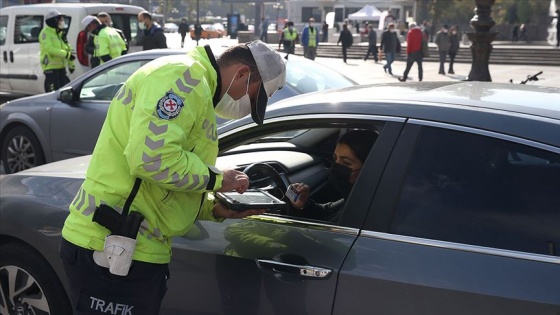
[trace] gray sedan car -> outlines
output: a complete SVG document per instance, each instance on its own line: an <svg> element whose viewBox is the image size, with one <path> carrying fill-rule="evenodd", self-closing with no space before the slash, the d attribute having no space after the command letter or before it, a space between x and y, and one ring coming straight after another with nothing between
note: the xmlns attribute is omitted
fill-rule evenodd
<svg viewBox="0 0 560 315"><path fill-rule="evenodd" d="M557 106L560 89L492 83L424 82L353 87L302 95L287 99L269 108L263 126L256 126L249 117L219 126L220 149L217 167L232 166L247 173L253 187L261 187L282 200L288 183L307 183L311 188L311 197L317 204L341 199L327 179L337 138L349 130L366 129L378 132L377 138L337 219L308 218L306 211L289 207L244 219L229 219L221 223L200 220L183 236L174 238L167 293L160 314L336 314L435 315L464 314L493 315L560 314L560 110ZM57 253L62 227L72 201L83 180L90 156L86 156L45 165L0 178L0 314L70 314L67 282Z"/></svg>
<svg viewBox="0 0 560 315"><path fill-rule="evenodd" d="M37 165L92 153L107 112L110 101L125 80L136 70L148 62L159 57L172 54L185 54L185 50L162 49L129 54L118 58L91 70L57 91L19 99L0 105L0 157L6 173L14 173ZM287 84L269 100L269 104L288 97L315 91L352 86L357 83L330 68L294 55L287 63Z"/></svg>

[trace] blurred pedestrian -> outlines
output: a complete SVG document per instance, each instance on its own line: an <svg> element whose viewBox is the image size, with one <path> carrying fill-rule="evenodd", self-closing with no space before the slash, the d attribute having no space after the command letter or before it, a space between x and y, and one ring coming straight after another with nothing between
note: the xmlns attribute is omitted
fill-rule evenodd
<svg viewBox="0 0 560 315"><path fill-rule="evenodd" d="M555 11L557 15L556 20L556 31L557 47L560 47L560 9Z"/></svg>
<svg viewBox="0 0 560 315"><path fill-rule="evenodd" d="M201 38L202 32L202 28L199 22L197 21L194 26L194 31L196 43L197 47L199 44L199 42ZM242 28L243 27L239 26L238 30L242 30Z"/></svg>
<svg viewBox="0 0 560 315"><path fill-rule="evenodd" d="M527 41L527 29L525 24L521 24L519 28L520 36L520 38L519 39L523 41Z"/></svg>
<svg viewBox="0 0 560 315"><path fill-rule="evenodd" d="M265 17L261 18L260 31L260 40L266 43L267 43L268 39L267 38L268 29L269 25L269 22Z"/></svg>
<svg viewBox="0 0 560 315"><path fill-rule="evenodd" d="M455 58L460 47L460 35L459 35L457 26L452 26L450 29L450 38L449 55L450 59L448 73L450 74L454 74L454 70L453 67Z"/></svg>
<svg viewBox="0 0 560 315"><path fill-rule="evenodd" d="M368 50L363 58L365 62L366 61L371 53L376 63L378 62L378 57L377 40L377 36L376 32L373 27L373 25L368 25L368 31L367 35L368 39Z"/></svg>
<svg viewBox="0 0 560 315"><path fill-rule="evenodd" d="M512 31L512 36L511 41L513 42L517 42L519 38L519 26L516 24L514 24Z"/></svg>
<svg viewBox="0 0 560 315"><path fill-rule="evenodd" d="M76 56L64 35L65 22L63 14L57 10L54 9L47 12L45 16L45 25L39 34L40 56L40 61L42 69L45 75L44 87L46 92L54 91L70 82L66 74L67 66L69 72L73 73L75 69L74 61Z"/></svg>
<svg viewBox="0 0 560 315"><path fill-rule="evenodd" d="M344 63L347 63L347 49L352 46L353 42L353 38L352 34L349 30L348 28L348 24L343 24L343 28L341 32L340 31L339 39L337 43L338 46L341 42L342 43L342 47L343 59Z"/></svg>
<svg viewBox="0 0 560 315"><path fill-rule="evenodd" d="M380 49L385 56L386 63L383 67L384 71L392 75L392 64L395 58L397 48L400 43L396 33L395 27L395 23L389 23L387 28L382 34Z"/></svg>
<svg viewBox="0 0 560 315"><path fill-rule="evenodd" d="M288 55L290 54L294 54L295 50L295 45L298 41L299 40L299 36L297 31L294 27L294 23L290 21L288 21L283 31L282 31L280 40L279 45L279 50L282 43L284 51L285 52L287 53L285 58L287 59Z"/></svg>
<svg viewBox="0 0 560 315"><path fill-rule="evenodd" d="M181 23L180 22L178 30L181 36L181 48L185 47L184 46L184 42L186 37L186 35L189 31L189 27L186 19L182 18Z"/></svg>
<svg viewBox="0 0 560 315"><path fill-rule="evenodd" d="M164 34L163 28L153 21L152 16L148 11L143 11L138 14L138 21L139 29L143 32L143 36L142 40L143 50L147 50L161 48L168 48L166 41L166 37Z"/></svg>
<svg viewBox="0 0 560 315"><path fill-rule="evenodd" d="M450 37L448 31L449 31L449 27L446 23L436 35L435 42L438 47L439 59L440 64L438 73L445 75L445 67L446 57L449 52L450 42Z"/></svg>
<svg viewBox="0 0 560 315"><path fill-rule="evenodd" d="M301 41L304 51L304 57L308 59L314 60L316 56L316 53L319 40L319 30L314 26L314 22L315 22L314 18L310 18L307 26L304 27L302 31Z"/></svg>
<svg viewBox="0 0 560 315"><path fill-rule="evenodd" d="M409 22L409 30L407 36L407 65L402 77L399 77L398 80L404 83L407 79L408 74L414 62L418 63L417 64L418 70L418 80L422 82L423 76L423 69L422 65L423 59L422 42L425 37L426 36L416 24L415 22Z"/></svg>
<svg viewBox="0 0 560 315"><path fill-rule="evenodd" d="M326 23L326 21L324 21L322 27L322 42L328 42L328 34L329 24Z"/></svg>

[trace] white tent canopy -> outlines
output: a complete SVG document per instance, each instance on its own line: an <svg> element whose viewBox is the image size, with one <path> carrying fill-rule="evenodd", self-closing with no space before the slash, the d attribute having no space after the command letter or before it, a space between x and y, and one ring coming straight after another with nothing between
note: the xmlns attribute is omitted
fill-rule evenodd
<svg viewBox="0 0 560 315"><path fill-rule="evenodd" d="M357 12L348 15L348 19L350 20L359 21L378 21L382 15L382 12L379 10L373 5L367 5Z"/></svg>

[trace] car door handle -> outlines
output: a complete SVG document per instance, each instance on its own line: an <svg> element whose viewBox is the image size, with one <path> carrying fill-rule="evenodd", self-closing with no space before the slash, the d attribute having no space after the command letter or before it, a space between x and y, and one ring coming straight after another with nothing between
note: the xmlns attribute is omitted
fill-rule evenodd
<svg viewBox="0 0 560 315"><path fill-rule="evenodd" d="M272 260L257 259L257 264L260 269L273 272L282 274L297 275L303 277L315 279L325 279L329 277L333 270L313 266L305 265L297 265L285 263L280 262Z"/></svg>
<svg viewBox="0 0 560 315"><path fill-rule="evenodd" d="M4 51L3 54L3 59L6 64L8 62L7 51Z"/></svg>
<svg viewBox="0 0 560 315"><path fill-rule="evenodd" d="M14 56L13 51L10 51L10 62L13 63L14 61Z"/></svg>

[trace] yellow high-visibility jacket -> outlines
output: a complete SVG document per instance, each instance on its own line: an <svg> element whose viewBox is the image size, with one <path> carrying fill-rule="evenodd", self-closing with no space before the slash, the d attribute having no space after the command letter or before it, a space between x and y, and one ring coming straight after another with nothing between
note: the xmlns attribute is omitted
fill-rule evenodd
<svg viewBox="0 0 560 315"><path fill-rule="evenodd" d="M72 47L62 39L62 32L58 32L54 27L45 26L39 34L40 54L40 62L43 71L57 69L64 69L67 65L71 69L75 68L74 62L69 60L70 55L72 51Z"/></svg>
<svg viewBox="0 0 560 315"><path fill-rule="evenodd" d="M94 42L95 46L94 56L100 57L100 64L121 56L122 52L127 50L125 42L115 29L105 26L99 32L94 38ZM105 56L109 56L111 58L102 58Z"/></svg>
<svg viewBox="0 0 560 315"><path fill-rule="evenodd" d="M130 209L144 215L145 219L140 228L133 259L153 263L169 263L171 253L171 237L185 234L196 219L217 220L212 214L214 203L213 194L207 193L221 188L223 177L214 167L218 152L218 138L213 99L218 85L219 74L216 62L209 48L198 47L186 55L162 57L147 64L138 70L125 82L112 101L88 168L85 181L70 207L70 212L61 234L65 239L78 246L99 251L103 250L104 238L110 231L91 220L96 207L102 203L121 211L137 177L143 180Z"/></svg>

